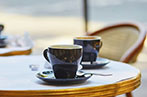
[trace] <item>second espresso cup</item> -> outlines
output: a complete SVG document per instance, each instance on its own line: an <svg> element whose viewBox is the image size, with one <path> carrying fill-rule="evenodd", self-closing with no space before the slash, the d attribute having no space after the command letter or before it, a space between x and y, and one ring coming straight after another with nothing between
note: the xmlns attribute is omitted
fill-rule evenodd
<svg viewBox="0 0 147 97"><path fill-rule="evenodd" d="M79 45L81 45L83 48L83 56L82 60L81 65L82 63L83 62L91 62L91 65L95 60L96 62L96 59L98 55L99 51L102 46L102 44L101 37L97 36L82 36L80 37L75 37L74 40L74 44Z"/></svg>
<svg viewBox="0 0 147 97"><path fill-rule="evenodd" d="M75 78L76 77L76 73L78 69L78 65L80 64L82 57L82 50L83 52L82 46L76 45L51 45L53 46L49 46L47 50L46 48L43 53L43 54L45 58L52 66L54 74L57 79Z"/></svg>

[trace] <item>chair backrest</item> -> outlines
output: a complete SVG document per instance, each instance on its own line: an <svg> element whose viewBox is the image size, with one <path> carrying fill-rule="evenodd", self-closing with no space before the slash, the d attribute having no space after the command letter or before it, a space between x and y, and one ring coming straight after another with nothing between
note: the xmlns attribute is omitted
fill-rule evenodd
<svg viewBox="0 0 147 97"><path fill-rule="evenodd" d="M137 23L118 23L120 24L116 24L109 26L106 27L92 33L88 34L90 36L95 36L97 35L102 37L103 46L102 47L100 51L99 56L110 59L114 60L129 63L127 62L132 62L136 61L137 56L140 52L143 47L144 42L146 37L146 33L145 30L142 25L141 25Z"/></svg>

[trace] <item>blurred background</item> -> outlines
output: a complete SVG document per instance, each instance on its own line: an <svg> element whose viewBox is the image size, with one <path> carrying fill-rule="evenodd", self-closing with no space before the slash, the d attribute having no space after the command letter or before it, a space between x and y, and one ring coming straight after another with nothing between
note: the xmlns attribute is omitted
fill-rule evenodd
<svg viewBox="0 0 147 97"><path fill-rule="evenodd" d="M36 0L0 0L0 23L4 24L5 26L4 34L20 34L25 32L29 32L36 44L36 48L37 48L35 53L39 54L42 49L46 47L50 44L57 43L61 43L60 39L63 42L71 43L72 41L73 40L68 37L74 37L80 35L85 35L84 31L83 6L83 0L42 0L44 1ZM124 21L138 21L144 23L146 23L147 19L147 14L145 9L147 9L147 0L88 0L89 18L89 32L94 31L99 29L105 25L115 22ZM54 39L54 42L50 41ZM41 43L41 46L38 45Z"/></svg>
<svg viewBox="0 0 147 97"><path fill-rule="evenodd" d="M83 35L85 35L84 27L83 8L83 0L0 0L0 23L5 25L5 29L3 33L3 34L7 35L12 34L22 34L25 32L29 32L29 33L33 40L35 44L35 46L33 50L33 54L42 54L43 49L47 47L52 44L58 44L65 43L67 44L72 42L73 37ZM109 24L124 21L135 21L140 22L146 26L147 18L147 11L146 13L147 5L147 0L88 0L89 18L89 23L88 27L90 32L97 30ZM135 93L135 97L145 97L147 93L145 93L145 90L147 86L146 84L147 78L145 78L147 75L146 71L147 65L146 67L147 60L146 62L147 52L147 42L145 42L145 46L144 49L140 55L138 59L137 63L133 64L135 65L142 70L143 74L142 83L144 84L133 93Z"/></svg>

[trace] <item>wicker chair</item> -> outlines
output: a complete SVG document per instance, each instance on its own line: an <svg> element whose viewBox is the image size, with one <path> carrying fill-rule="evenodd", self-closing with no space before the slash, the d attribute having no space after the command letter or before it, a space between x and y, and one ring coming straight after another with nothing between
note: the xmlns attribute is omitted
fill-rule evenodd
<svg viewBox="0 0 147 97"><path fill-rule="evenodd" d="M138 55L141 51L143 47L146 36L146 34L145 30L142 25L141 25L137 23L118 23L120 24L116 24L108 26L92 33L88 34L90 36L95 36L97 35L102 37L103 45L100 51L99 56L102 57L110 59L127 63L134 62L136 61ZM126 97L132 97L132 96L131 92L130 92L126 94Z"/></svg>

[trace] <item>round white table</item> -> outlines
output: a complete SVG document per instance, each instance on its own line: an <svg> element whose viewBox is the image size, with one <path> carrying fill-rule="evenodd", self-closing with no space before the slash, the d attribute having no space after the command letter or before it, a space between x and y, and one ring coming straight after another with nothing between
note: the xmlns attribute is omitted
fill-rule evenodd
<svg viewBox="0 0 147 97"><path fill-rule="evenodd" d="M89 79L85 82L80 84L76 84L63 86L50 85L44 82L36 77L36 73L41 71L44 70L45 59L41 56L35 56L31 55L29 56L18 56L4 57L0 57L0 75L1 73L0 80L0 97L47 97L76 97L87 97L85 96L93 97L97 96L98 97L112 97L118 95L127 93L132 91L137 88L140 84L141 75L139 70L135 68L134 67L124 63L113 61L109 61L111 62L102 68L89 70L83 70L86 72L106 74L112 74L112 76L100 76L94 75ZM34 64L40 67L38 71L33 71L28 67L32 64Z"/></svg>

